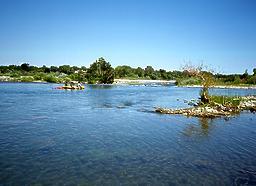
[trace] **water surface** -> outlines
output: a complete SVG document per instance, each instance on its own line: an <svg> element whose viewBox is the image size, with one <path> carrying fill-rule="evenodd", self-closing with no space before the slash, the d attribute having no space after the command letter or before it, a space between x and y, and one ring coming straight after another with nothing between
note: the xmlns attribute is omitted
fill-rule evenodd
<svg viewBox="0 0 256 186"><path fill-rule="evenodd" d="M53 89L58 85L52 84L12 83L0 83L0 185L112 185L246 185L256 185L256 115L246 112L227 120L220 118L211 120L185 117L177 115L161 115L153 112L155 106L179 108L188 106L183 100L197 99L200 88L180 88L173 86L161 86L157 87L145 86L88 86L82 91L69 91ZM255 90L215 89L210 92L227 95L245 95L256 94Z"/></svg>

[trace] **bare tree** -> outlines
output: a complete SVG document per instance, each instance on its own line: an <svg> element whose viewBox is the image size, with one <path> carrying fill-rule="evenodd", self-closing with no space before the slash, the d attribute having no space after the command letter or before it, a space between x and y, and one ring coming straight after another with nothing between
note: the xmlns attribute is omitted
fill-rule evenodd
<svg viewBox="0 0 256 186"><path fill-rule="evenodd" d="M202 64L201 64L197 66L192 65L188 64L187 64L182 68L184 73L188 74L189 76L196 77L200 78L202 82L202 89L200 93L200 97L201 103L205 104L210 102L209 92L208 94L209 87L213 86L214 84L213 71L208 69L207 68L207 67Z"/></svg>

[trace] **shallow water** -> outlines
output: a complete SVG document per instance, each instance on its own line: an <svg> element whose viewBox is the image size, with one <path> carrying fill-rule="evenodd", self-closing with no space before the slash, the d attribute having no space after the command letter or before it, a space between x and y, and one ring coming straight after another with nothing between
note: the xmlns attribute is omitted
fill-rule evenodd
<svg viewBox="0 0 256 186"><path fill-rule="evenodd" d="M180 88L173 86L161 86L157 87L143 86L88 86L82 91L69 91L53 89L59 85L51 84L13 83L0 83L0 185L31 185L35 184L44 185L163 185L256 185L256 115L245 111L240 115L227 120L220 118L211 120L185 117L177 115L161 115L153 112L155 106L178 108L187 106L183 99L197 99L200 88ZM215 89L211 91L217 94L240 95L256 94L255 90Z"/></svg>

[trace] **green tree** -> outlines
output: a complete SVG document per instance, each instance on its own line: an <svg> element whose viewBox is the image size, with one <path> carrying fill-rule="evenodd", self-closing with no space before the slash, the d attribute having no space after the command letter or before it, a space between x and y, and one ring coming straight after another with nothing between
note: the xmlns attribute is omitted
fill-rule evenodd
<svg viewBox="0 0 256 186"><path fill-rule="evenodd" d="M145 69L145 76L151 77L154 72L154 70L152 66L147 66Z"/></svg>
<svg viewBox="0 0 256 186"><path fill-rule="evenodd" d="M63 73L68 74L68 75L71 74L71 69L70 65L61 65L63 66L59 66L59 71Z"/></svg>
<svg viewBox="0 0 256 186"><path fill-rule="evenodd" d="M144 77L144 69L143 69L140 67L138 67L135 71L135 72L138 76L138 77L142 78L140 77Z"/></svg>
<svg viewBox="0 0 256 186"><path fill-rule="evenodd" d="M166 70L162 69L159 70L161 79L165 79L164 80L168 79L167 73Z"/></svg>
<svg viewBox="0 0 256 186"><path fill-rule="evenodd" d="M54 66L51 66L50 69L51 72L57 72L58 71L58 67Z"/></svg>
<svg viewBox="0 0 256 186"><path fill-rule="evenodd" d="M50 68L49 68L44 65L43 66L42 68L44 73L50 73Z"/></svg>
<svg viewBox="0 0 256 186"><path fill-rule="evenodd" d="M21 70L25 71L29 71L29 64L28 63L24 63L22 64L21 65Z"/></svg>
<svg viewBox="0 0 256 186"><path fill-rule="evenodd" d="M256 68L254 68L253 71L253 76L256 76Z"/></svg>
<svg viewBox="0 0 256 186"><path fill-rule="evenodd" d="M132 77L137 76L132 72L134 71L133 68L129 67L131 66L124 65L122 66L117 66L115 69L115 76L119 78L128 77Z"/></svg>
<svg viewBox="0 0 256 186"><path fill-rule="evenodd" d="M241 78L243 79L247 79L249 74L248 75L248 71L247 68Z"/></svg>
<svg viewBox="0 0 256 186"><path fill-rule="evenodd" d="M114 82L114 69L112 68L110 63L105 61L105 59L101 57L92 64L91 64L89 69L87 71L87 77L88 83L97 83L106 84L110 84Z"/></svg>

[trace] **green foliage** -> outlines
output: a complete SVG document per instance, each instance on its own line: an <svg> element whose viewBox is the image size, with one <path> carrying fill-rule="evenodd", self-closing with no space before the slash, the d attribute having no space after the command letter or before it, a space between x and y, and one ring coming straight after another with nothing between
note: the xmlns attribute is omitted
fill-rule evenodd
<svg viewBox="0 0 256 186"><path fill-rule="evenodd" d="M145 77L144 76L144 71L141 67L137 67L139 68L135 69L135 75L136 73L139 78Z"/></svg>
<svg viewBox="0 0 256 186"><path fill-rule="evenodd" d="M44 78L43 80L50 83L58 83L59 82L58 78L57 78L52 74L47 74Z"/></svg>
<svg viewBox="0 0 256 186"><path fill-rule="evenodd" d="M145 76L151 77L154 71L153 67L151 66L147 66L145 69Z"/></svg>
<svg viewBox="0 0 256 186"><path fill-rule="evenodd" d="M40 73L36 73L33 77L34 77L34 79L38 81L39 80L44 80L44 79L46 76L46 74L41 72Z"/></svg>
<svg viewBox="0 0 256 186"><path fill-rule="evenodd" d="M25 76L21 77L20 81L23 82L33 82L34 80L35 79L31 76Z"/></svg>
<svg viewBox="0 0 256 186"><path fill-rule="evenodd" d="M71 75L71 67L68 65L61 65L63 66L59 66L59 72L64 73L69 75L70 73Z"/></svg>
<svg viewBox="0 0 256 186"><path fill-rule="evenodd" d="M24 63L22 64L21 65L21 70L28 71L29 71L29 64L28 63Z"/></svg>
<svg viewBox="0 0 256 186"><path fill-rule="evenodd" d="M124 66L117 66L115 69L115 77L120 78L133 77L135 76L134 71L130 66L122 65Z"/></svg>
<svg viewBox="0 0 256 186"><path fill-rule="evenodd" d="M111 66L109 62L106 62L104 58L99 58L97 61L92 64L91 64L89 69L87 71L87 79L89 83L96 83L106 84L110 84L114 82L114 70Z"/></svg>
<svg viewBox="0 0 256 186"><path fill-rule="evenodd" d="M188 77L190 78L186 78L178 79L176 83L176 84L181 86L188 85L201 85L201 79L197 77Z"/></svg>
<svg viewBox="0 0 256 186"><path fill-rule="evenodd" d="M242 79L246 79L247 78L249 74L248 75L248 70L246 69L244 73L241 77Z"/></svg>
<svg viewBox="0 0 256 186"><path fill-rule="evenodd" d="M19 72L14 71L16 72L11 72L10 75L10 77L17 78L21 76L22 74L18 71Z"/></svg>
<svg viewBox="0 0 256 186"><path fill-rule="evenodd" d="M221 96L213 95L208 98L210 98L210 102L220 104L224 106L228 106L227 105L231 106L235 106L235 107L239 106L239 105L242 100L242 98L238 96Z"/></svg>
<svg viewBox="0 0 256 186"><path fill-rule="evenodd" d="M140 67L134 68L127 65L117 66L114 70L111 66L110 63L106 62L102 57L89 67L88 69L85 66L79 67L67 65L58 66L60 67L54 66L48 67L44 65L42 67L32 66L27 63L25 63L18 65L0 66L0 76L9 76L13 78L18 80L25 76L33 76L35 81L62 82L65 77L67 77L72 80L83 82L96 83L113 83L114 78L137 79L146 79L173 80L177 80L177 85L199 85L205 83L200 78L196 78L187 71L167 71L163 69L158 70L154 70L153 66L148 66L144 69ZM228 75L224 74L213 74L202 71L202 75L206 77L210 76L209 80L214 80L215 84L220 85L243 85L245 86L249 84L256 85L256 67L253 70L253 75L249 75L246 69L245 74L232 74ZM208 83L212 82L205 82Z"/></svg>
<svg viewBox="0 0 256 186"><path fill-rule="evenodd" d="M233 83L237 85L241 83L241 80L239 76L235 76Z"/></svg>
<svg viewBox="0 0 256 186"><path fill-rule="evenodd" d="M256 84L256 75L252 75L254 76L249 77L246 83L249 84Z"/></svg>

